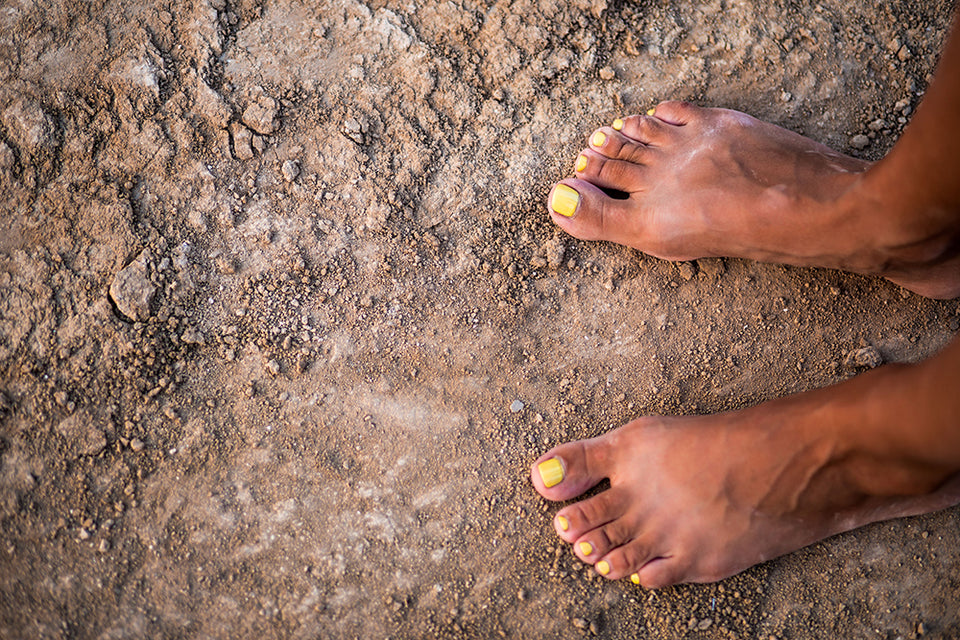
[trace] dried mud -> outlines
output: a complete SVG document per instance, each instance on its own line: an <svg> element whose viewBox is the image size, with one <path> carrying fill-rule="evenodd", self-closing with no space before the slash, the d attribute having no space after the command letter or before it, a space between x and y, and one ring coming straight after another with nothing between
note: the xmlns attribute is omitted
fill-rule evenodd
<svg viewBox="0 0 960 640"><path fill-rule="evenodd" d="M287 637L915 638L960 636L960 530L957 510L866 527L760 566L719 584L648 591L598 578L555 538L549 506L528 485L529 462L555 442L598 434L641 414L714 412L837 382L878 361L919 361L950 341L958 328L958 303L924 300L877 279L730 259L672 264L612 245L579 242L554 229L542 206L550 184L566 174L592 128L670 97L742 109L860 157L879 158L893 144L927 86L950 21L949 2L824 3L529 1L320 2L228 1L8 2L0 6L0 620L2 638Z"/></svg>

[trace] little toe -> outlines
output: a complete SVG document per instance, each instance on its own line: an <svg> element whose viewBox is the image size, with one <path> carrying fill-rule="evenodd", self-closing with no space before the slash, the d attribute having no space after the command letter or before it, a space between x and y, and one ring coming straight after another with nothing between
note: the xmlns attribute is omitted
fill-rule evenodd
<svg viewBox="0 0 960 640"><path fill-rule="evenodd" d="M605 471L608 458L604 448L597 438L567 443L554 448L542 456L532 465L531 480L537 491L544 497L553 501L562 501L574 498L597 484L606 477Z"/></svg>
<svg viewBox="0 0 960 640"><path fill-rule="evenodd" d="M700 116L704 109L696 106L688 102L678 101L666 101L658 104L653 110L652 116L672 125L685 125L690 123Z"/></svg>
<svg viewBox="0 0 960 640"><path fill-rule="evenodd" d="M575 179L568 179L554 186L548 198L548 207L554 222L568 233L583 240L608 240L635 247L633 238L636 212L636 203L626 200L614 198L603 191L601 187L585 180Z"/></svg>

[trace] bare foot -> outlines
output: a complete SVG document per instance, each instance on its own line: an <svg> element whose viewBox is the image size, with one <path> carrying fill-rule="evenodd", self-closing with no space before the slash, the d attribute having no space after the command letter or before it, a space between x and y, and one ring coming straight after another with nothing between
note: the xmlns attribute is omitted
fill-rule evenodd
<svg viewBox="0 0 960 640"><path fill-rule="evenodd" d="M655 256L675 260L727 256L840 269L883 276L926 296L946 298L960 296L960 220L900 211L884 211L884 190L898 188L880 176L869 183L871 163L843 155L797 134L734 111L699 108L684 102L660 103L653 115L631 116L596 131L576 163L576 177L562 181L550 192L550 210L554 221L572 235L586 240L606 240L630 246Z"/></svg>
<svg viewBox="0 0 960 640"><path fill-rule="evenodd" d="M855 428L846 428L834 406L848 396L836 387L771 402L738 412L690 418L642 418L597 438L564 444L546 453L533 466L531 474L536 491L553 502L573 499L608 477L610 489L559 510L553 522L559 536L572 545L577 556L610 580L628 577L649 589L678 583L715 581L837 533L880 520L938 510L960 502L960 475L950 468L890 454L891 448L862 446Z"/></svg>

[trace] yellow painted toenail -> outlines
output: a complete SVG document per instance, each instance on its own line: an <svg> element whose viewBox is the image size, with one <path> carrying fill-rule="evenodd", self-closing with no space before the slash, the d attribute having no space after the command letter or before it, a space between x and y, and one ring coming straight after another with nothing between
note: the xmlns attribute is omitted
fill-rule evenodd
<svg viewBox="0 0 960 640"><path fill-rule="evenodd" d="M569 528L569 522L567 518L561 515L557 517L558 523L562 531L567 531Z"/></svg>
<svg viewBox="0 0 960 640"><path fill-rule="evenodd" d="M564 473L562 464L558 458L552 458L543 462L538 465L538 470L541 476L542 481L547 488L552 487L560 483L564 478Z"/></svg>
<svg viewBox="0 0 960 640"><path fill-rule="evenodd" d="M604 560L600 560L595 566L596 570L602 575L607 575L610 571L610 566L608 562Z"/></svg>
<svg viewBox="0 0 960 640"><path fill-rule="evenodd" d="M640 579L638 573L632 573L630 577L631 582L636 585L640 585Z"/></svg>
<svg viewBox="0 0 960 640"><path fill-rule="evenodd" d="M566 217L573 217L579 202L580 196L578 192L569 186L561 184L555 187L551 201L551 207L554 212ZM563 479L562 472L562 468L559 472L559 477L554 484ZM550 484L544 479L547 486L554 486ZM541 463L541 468L545 463ZM560 462L557 462L558 467Z"/></svg>
<svg viewBox="0 0 960 640"><path fill-rule="evenodd" d="M649 116L653 116L654 115L656 110L655 108L650 108L652 109L647 110L646 114Z"/></svg>
<svg viewBox="0 0 960 640"><path fill-rule="evenodd" d="M588 542L584 541L579 543L579 547L581 552L584 556L588 556L592 553L593 549L592 545Z"/></svg>
<svg viewBox="0 0 960 640"><path fill-rule="evenodd" d="M593 136L591 141L594 147L598 147L602 146L606 139L606 135L601 131L597 131Z"/></svg>
<svg viewBox="0 0 960 640"><path fill-rule="evenodd" d="M613 121L612 126L614 130L618 131L622 130L624 123L623 119L618 118Z"/></svg>
<svg viewBox="0 0 960 640"><path fill-rule="evenodd" d="M575 165L575 170L578 172L582 172L586 168L588 161L587 157L582 154L578 156Z"/></svg>

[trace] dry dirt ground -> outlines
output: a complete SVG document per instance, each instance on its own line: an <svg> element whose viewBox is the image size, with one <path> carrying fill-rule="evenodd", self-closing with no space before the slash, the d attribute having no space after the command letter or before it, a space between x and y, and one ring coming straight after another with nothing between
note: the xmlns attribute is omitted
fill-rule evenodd
<svg viewBox="0 0 960 640"><path fill-rule="evenodd" d="M880 524L831 539L718 584L649 591L596 577L552 533L550 506L528 485L527 465L552 443L603 432L638 415L715 412L842 380L877 362L920 360L947 344L958 330L959 303L927 301L880 280L731 259L672 264L611 245L579 242L555 230L542 205L550 184L566 174L592 128L670 97L743 109L860 157L879 158L895 142L930 80L951 17L949 2L677 2L424 0L420 2L251 0L4 1L0 10L0 638L250 637L271 638L593 637L608 638L934 638L960 636L960 510Z"/></svg>

